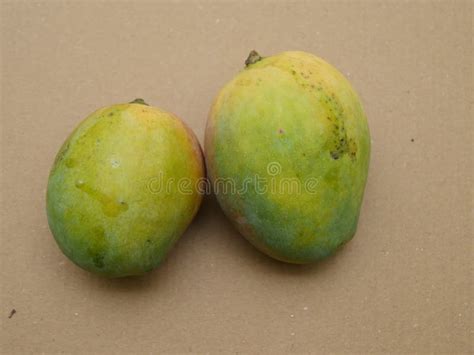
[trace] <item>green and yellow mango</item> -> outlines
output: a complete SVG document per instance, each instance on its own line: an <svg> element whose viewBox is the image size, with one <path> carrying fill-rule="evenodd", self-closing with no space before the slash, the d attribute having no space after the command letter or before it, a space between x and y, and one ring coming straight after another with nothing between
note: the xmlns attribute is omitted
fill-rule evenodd
<svg viewBox="0 0 474 355"><path fill-rule="evenodd" d="M304 52L292 51L262 59L255 51L251 53L244 69L225 86L216 97L208 118L205 141L205 151L207 170L219 202L225 213L245 238L261 251L277 259L292 263L310 263L328 256L353 237L356 231L368 170L370 155L370 137L367 121L359 98L347 79L329 63L313 55Z"/></svg>
<svg viewBox="0 0 474 355"><path fill-rule="evenodd" d="M59 152L50 173L47 191L47 211L49 226L59 246L66 256L82 268L105 276L116 277L143 274L159 264L192 220L200 205L202 197L195 187L204 176L204 167L199 144L193 133L174 115L147 105L140 99L131 103L115 105L98 110L85 119L66 140Z"/></svg>

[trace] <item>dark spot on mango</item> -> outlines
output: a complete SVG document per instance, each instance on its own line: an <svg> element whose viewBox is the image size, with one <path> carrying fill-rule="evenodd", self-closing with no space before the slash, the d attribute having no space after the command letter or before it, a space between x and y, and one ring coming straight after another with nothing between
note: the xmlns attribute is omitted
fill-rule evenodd
<svg viewBox="0 0 474 355"><path fill-rule="evenodd" d="M72 168L76 166L77 165L77 161L75 159L71 158L70 158L66 160L65 164L67 168Z"/></svg>
<svg viewBox="0 0 474 355"><path fill-rule="evenodd" d="M348 145L348 149L351 159L354 161L356 157L357 151L357 146L356 142L352 139L350 139Z"/></svg>
<svg viewBox="0 0 474 355"><path fill-rule="evenodd" d="M64 158L70 147L70 143L68 142L64 144L61 149L57 155L55 159L54 164L55 165L59 164Z"/></svg>
<svg viewBox="0 0 474 355"><path fill-rule="evenodd" d="M91 258L94 265L98 268L103 268L105 265L104 259L105 259L107 245L107 241L105 237L105 232L102 226L98 226L93 228L91 233L90 240L90 244L87 251Z"/></svg>
<svg viewBox="0 0 474 355"><path fill-rule="evenodd" d="M99 268L103 268L105 265L104 261L105 255L102 253L98 253L94 255L92 260L93 260L94 265Z"/></svg>

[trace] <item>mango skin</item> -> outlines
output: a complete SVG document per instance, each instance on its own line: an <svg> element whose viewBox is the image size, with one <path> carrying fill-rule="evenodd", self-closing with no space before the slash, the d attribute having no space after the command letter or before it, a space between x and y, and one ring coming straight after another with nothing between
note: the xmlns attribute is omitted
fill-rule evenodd
<svg viewBox="0 0 474 355"><path fill-rule="evenodd" d="M291 263L311 263L326 257L352 238L356 230L367 177L370 155L370 137L367 121L359 98L345 77L327 62L308 53L293 51L265 58L249 65L224 87L215 99L208 118L205 140L205 154L207 170L220 206L242 235L261 251L276 259ZM301 190L285 188L285 179L298 182ZM226 184L230 181L234 184L235 192ZM256 182L255 176L264 181L263 185ZM313 181L311 189L306 187L309 181ZM261 186L268 186L265 192Z"/></svg>
<svg viewBox="0 0 474 355"><path fill-rule="evenodd" d="M192 188L196 182L204 177L204 167L200 146L194 135L179 118L162 110L138 103L115 105L98 110L85 119L64 143L57 156L49 176L47 192L47 213L49 225L56 241L63 253L77 265L89 271L109 277L120 277L142 274L156 267L163 259L194 217L201 203L202 195ZM179 179L185 179L189 182L184 192L180 192Z"/></svg>

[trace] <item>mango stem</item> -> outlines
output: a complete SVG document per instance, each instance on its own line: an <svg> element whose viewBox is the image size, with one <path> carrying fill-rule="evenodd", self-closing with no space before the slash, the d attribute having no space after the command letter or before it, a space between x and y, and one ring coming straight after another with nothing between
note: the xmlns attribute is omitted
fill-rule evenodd
<svg viewBox="0 0 474 355"><path fill-rule="evenodd" d="M252 64L254 64L259 61L263 59L255 50L252 50L249 54L245 62L245 66L247 67Z"/></svg>
<svg viewBox="0 0 474 355"><path fill-rule="evenodd" d="M149 106L144 100L140 98L136 98L136 99L130 102L130 104L140 104Z"/></svg>

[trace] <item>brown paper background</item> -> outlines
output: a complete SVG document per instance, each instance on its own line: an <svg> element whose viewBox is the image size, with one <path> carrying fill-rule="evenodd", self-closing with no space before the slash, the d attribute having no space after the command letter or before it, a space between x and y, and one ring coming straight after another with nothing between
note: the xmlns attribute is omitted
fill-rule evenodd
<svg viewBox="0 0 474 355"><path fill-rule="evenodd" d="M234 352L256 353L323 352L430 352L466 353L473 350L472 295L473 249L472 234L472 98L473 88L472 1L402 1L380 2L366 0L338 2L225 2L209 1L179 2L1 2L1 43L1 352L7 354L31 352L57 353ZM78 269L61 254L48 230L44 197L49 169L63 140L80 120L99 107L143 97L152 104L177 113L193 128L202 143L207 111L216 92L241 69L250 48L268 55L291 49L307 50L328 60L346 74L362 98L369 121L373 142L370 172L357 235L337 256L312 266L295 266L276 262L256 251L230 226L213 198L207 198L198 216L162 266L146 276L134 279L106 280ZM8 318L13 307L18 312Z"/></svg>

